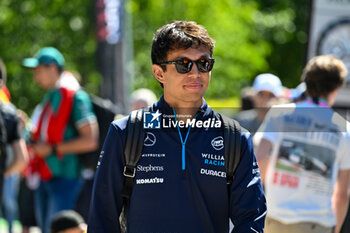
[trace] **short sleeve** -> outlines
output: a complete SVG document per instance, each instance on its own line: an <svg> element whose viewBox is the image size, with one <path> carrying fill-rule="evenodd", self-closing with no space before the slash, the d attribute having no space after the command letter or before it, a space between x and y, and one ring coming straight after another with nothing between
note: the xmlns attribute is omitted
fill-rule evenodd
<svg viewBox="0 0 350 233"><path fill-rule="evenodd" d="M78 128L85 124L96 120L96 117L93 111L93 107L89 96L85 91L81 90L80 90L75 93L74 98L73 108L72 111L72 115L75 126Z"/></svg>
<svg viewBox="0 0 350 233"><path fill-rule="evenodd" d="M343 133L345 137L340 149L339 148L339 152L338 152L341 157L339 161L339 169L342 170L350 169L350 133L348 132L344 133Z"/></svg>
<svg viewBox="0 0 350 233"><path fill-rule="evenodd" d="M278 108L276 108L272 107L268 112L265 117L264 120L258 130L254 136L254 142L259 142L263 138L268 140L271 142L275 142L278 138L283 126L282 127L283 122L281 118L281 113Z"/></svg>

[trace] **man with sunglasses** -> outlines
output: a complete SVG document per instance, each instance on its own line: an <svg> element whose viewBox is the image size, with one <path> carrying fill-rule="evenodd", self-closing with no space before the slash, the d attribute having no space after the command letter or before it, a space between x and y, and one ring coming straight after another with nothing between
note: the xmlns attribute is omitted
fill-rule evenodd
<svg viewBox="0 0 350 233"><path fill-rule="evenodd" d="M102 151L95 179L87 232L122 232L119 220L123 208L127 210L126 232L229 232L229 220L233 221L233 233L263 232L266 206L258 169L253 150L251 136L246 132L241 133L241 158L232 184L227 186L225 163L222 123L219 116L207 105L203 97L208 87L214 62L212 58L214 42L204 27L188 21L175 21L161 27L154 35L151 54L153 72L164 91L164 95L143 115L145 135L141 156L136 167L130 203L126 206L122 196L125 178L125 162L124 151L127 134L127 117L112 123Z"/></svg>

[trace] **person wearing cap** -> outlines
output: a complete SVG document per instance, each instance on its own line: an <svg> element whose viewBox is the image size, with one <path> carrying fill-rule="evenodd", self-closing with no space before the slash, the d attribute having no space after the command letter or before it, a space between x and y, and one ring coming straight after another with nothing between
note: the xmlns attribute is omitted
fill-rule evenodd
<svg viewBox="0 0 350 233"><path fill-rule="evenodd" d="M141 88L132 92L130 98L130 105L131 105L130 109L131 111L143 108L149 106L151 106L157 100L156 95L150 90L145 88Z"/></svg>
<svg viewBox="0 0 350 233"><path fill-rule="evenodd" d="M305 100L307 96L306 95L306 86L305 82L301 82L296 88L290 90L291 92L291 98L292 102L296 103L297 102Z"/></svg>
<svg viewBox="0 0 350 233"><path fill-rule="evenodd" d="M254 135L261 124L266 114L266 113L270 106L270 103L274 100L278 100L281 96L283 91L282 86L280 79L276 76L272 74L268 73L264 73L257 76L254 81L252 90L255 92L254 105L253 109L240 112L235 118L241 125Z"/></svg>
<svg viewBox="0 0 350 233"><path fill-rule="evenodd" d="M86 232L87 226L82 216L78 213L72 210L65 210L58 212L53 218L51 222L50 231L50 233L82 233Z"/></svg>
<svg viewBox="0 0 350 233"><path fill-rule="evenodd" d="M266 233L324 233L339 232L345 217L348 206L348 189L350 170L350 162L349 133L346 127L348 122L335 112L331 108L337 96L339 88L345 83L347 70L343 62L331 56L319 56L310 60L304 69L302 78L306 85L307 98L301 102L272 107L267 114L264 121L258 131L262 134L256 153L267 197L267 202L269 210L265 228Z"/></svg>
<svg viewBox="0 0 350 233"><path fill-rule="evenodd" d="M65 60L63 56L56 48L50 47L41 48L34 57L23 59L23 66L34 70L34 79L40 87L47 91L45 96L39 106L39 116L31 136L31 143L30 148L33 154L30 163L31 170L40 176L40 183L34 194L36 218L39 225L43 233L48 233L50 225L50 220L54 214L63 209L72 209L74 205L81 186L79 178L81 167L77 154L95 150L98 144L98 127L96 117L93 112L91 102L87 93L81 89L78 82L71 73L64 71Z"/></svg>
<svg viewBox="0 0 350 233"><path fill-rule="evenodd" d="M4 218L8 221L9 231L11 233L12 231L12 222L16 219L18 212L17 198L19 183L19 174L25 167L28 161L28 154L21 130L21 124L19 116L18 116L16 107L10 102L10 98L0 98L0 201L2 204L4 211ZM7 77L5 65L0 58L0 89L5 86ZM8 165L9 160L10 164Z"/></svg>

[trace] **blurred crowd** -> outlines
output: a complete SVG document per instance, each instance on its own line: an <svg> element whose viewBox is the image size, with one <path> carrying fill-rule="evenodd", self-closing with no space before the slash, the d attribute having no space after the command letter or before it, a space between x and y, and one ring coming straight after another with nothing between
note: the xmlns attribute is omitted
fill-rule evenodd
<svg viewBox="0 0 350 233"><path fill-rule="evenodd" d="M0 105L1 115L0 119L1 137L0 157L1 161L1 208L2 218L7 220L9 233L13 232L13 222L18 219L21 224L23 233L29 232L32 226L38 226L43 233L58 232L71 228L83 233L86 229L86 225L81 225L87 222L94 174L102 144L107 133L110 122L124 115L116 111L113 105L99 104L95 97L90 96L80 84L77 75L64 70L65 61L60 51L52 47L44 47L33 57L24 59L22 65L26 68L32 69L34 81L47 92L30 116L12 104L10 91L6 87L6 68L4 63L0 62L1 73L0 86ZM269 73L265 73L257 75L252 85L243 89L241 93L241 108L237 115L233 116L238 122L254 136L254 145L257 150L263 136L259 133L264 130L263 123L269 110L273 106L304 101L311 97L306 94L306 85L303 81L297 87L290 89L283 86L281 80L276 75ZM157 100L155 94L147 89L138 89L129 96L130 106L129 111L149 106ZM289 160L300 164L301 156L290 155ZM349 224L349 220L345 220L345 226Z"/></svg>
<svg viewBox="0 0 350 233"><path fill-rule="evenodd" d="M320 56L312 59L307 64L301 77L301 82L296 88L290 89L284 87L278 77L269 73L260 74L255 79L253 85L242 90L241 95L241 110L235 117L253 136L253 142L267 201L268 211L265 227L267 233L292 232L349 232L348 196L349 172L349 149L347 121L331 108L335 103L339 90L346 81L347 69L341 61L331 56ZM337 137L334 142L331 137ZM331 213L335 212L335 219ZM325 227L335 225L334 228Z"/></svg>
<svg viewBox="0 0 350 233"><path fill-rule="evenodd" d="M13 223L18 220L22 228L23 233L30 232L31 227L39 227L43 233L54 232L66 232L62 230L68 229L72 232L86 232L86 227L76 227L82 223L87 222L93 179L102 145L110 124L113 120L124 116L111 101L95 96L89 95L80 84L81 78L79 74L70 72L65 70L65 60L60 51L52 47L46 47L39 50L34 57L23 59L23 67L33 70L33 79L40 87L46 91L44 98L37 105L30 116L19 108L15 107L11 102L11 94L6 85L7 76L5 63L0 60L0 136L1 140L0 153L0 173L1 217L7 221L8 232L13 233ZM152 91L143 88L131 93L128 111L148 106L156 101L156 96Z"/></svg>

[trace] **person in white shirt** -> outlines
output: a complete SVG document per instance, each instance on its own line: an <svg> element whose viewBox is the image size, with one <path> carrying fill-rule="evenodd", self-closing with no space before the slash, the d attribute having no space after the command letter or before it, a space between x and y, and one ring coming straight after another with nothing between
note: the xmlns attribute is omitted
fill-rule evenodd
<svg viewBox="0 0 350 233"><path fill-rule="evenodd" d="M348 187L350 171L349 134L346 129L347 121L330 108L334 103L339 89L345 82L347 73L346 67L342 61L331 56L318 56L309 61L304 70L302 78L307 87L306 91L308 96L304 101L296 103L273 107L269 111L256 136L261 138L256 154L266 192L268 212L265 228L265 233L324 233L339 232L347 211L348 203Z"/></svg>

